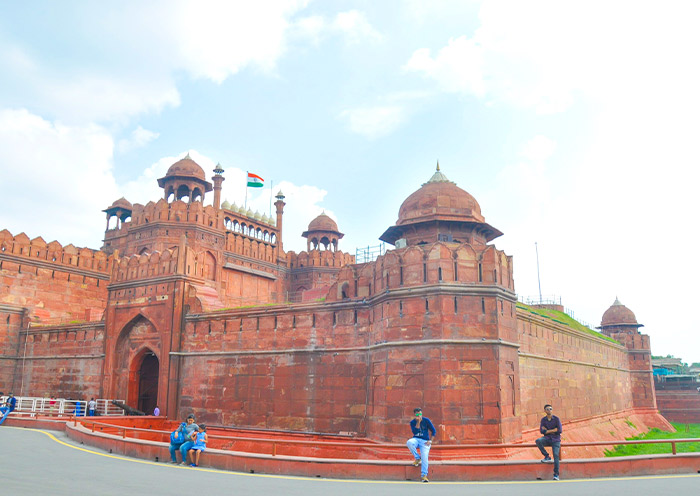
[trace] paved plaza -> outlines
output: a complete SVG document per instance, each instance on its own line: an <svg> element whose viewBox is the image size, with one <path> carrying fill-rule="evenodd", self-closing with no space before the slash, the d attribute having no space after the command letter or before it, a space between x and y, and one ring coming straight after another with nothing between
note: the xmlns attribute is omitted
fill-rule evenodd
<svg viewBox="0 0 700 496"><path fill-rule="evenodd" d="M240 473L203 468L199 469L180 467L161 461L169 459L166 448L158 462L113 455L98 449L77 444L61 432L35 430L2 426L0 430L0 442L4 448L4 459L0 467L0 486L10 494L50 494L54 496L73 496L77 494L106 495L183 495L278 494L308 496L340 496L367 493L405 496L413 494L453 495L456 491L470 494L489 495L511 494L544 496L565 494L569 496L597 494L609 494L637 496L649 494L694 494L700 482L700 475L657 476L610 479L504 482L441 482L436 479L425 485L417 482L336 480Z"/></svg>

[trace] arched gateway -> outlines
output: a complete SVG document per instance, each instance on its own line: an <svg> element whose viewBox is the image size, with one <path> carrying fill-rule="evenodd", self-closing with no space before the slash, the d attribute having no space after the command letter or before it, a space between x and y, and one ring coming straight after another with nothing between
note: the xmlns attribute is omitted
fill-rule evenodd
<svg viewBox="0 0 700 496"><path fill-rule="evenodd" d="M138 315L125 325L120 334L115 347L115 361L116 368L113 380L113 390L116 398L125 398L128 405L150 414L158 402L159 375L161 370L159 355L161 350L160 341L160 335L151 321L142 315Z"/></svg>
<svg viewBox="0 0 700 496"><path fill-rule="evenodd" d="M138 380L138 397L137 408L147 414L151 414L156 406L158 401L158 389L159 361L156 355L151 350L146 349L144 354L134 359L135 366L140 361L140 365L137 372Z"/></svg>

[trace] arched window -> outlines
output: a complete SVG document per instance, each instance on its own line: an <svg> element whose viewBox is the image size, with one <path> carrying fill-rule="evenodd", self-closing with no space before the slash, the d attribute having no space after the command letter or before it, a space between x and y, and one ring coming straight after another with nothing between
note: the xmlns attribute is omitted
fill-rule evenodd
<svg viewBox="0 0 700 496"><path fill-rule="evenodd" d="M177 190L176 197L177 200L180 200L185 202L189 202L190 194L190 189L185 185L180 185Z"/></svg>

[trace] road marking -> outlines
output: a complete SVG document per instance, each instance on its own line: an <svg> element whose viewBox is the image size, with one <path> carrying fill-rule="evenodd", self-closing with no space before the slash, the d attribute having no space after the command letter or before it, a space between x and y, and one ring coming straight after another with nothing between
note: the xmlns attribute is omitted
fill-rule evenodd
<svg viewBox="0 0 700 496"><path fill-rule="evenodd" d="M177 465L166 462L154 462L99 452L73 445L56 438L52 433L39 429L13 427L7 426L2 429L10 428L25 431L29 430L44 434L54 441L69 448L104 457L165 468L179 469L186 468L205 472L229 475L292 480L334 482L339 483L386 484L420 484L419 480L413 481L385 481L354 479L334 479L314 477L294 476L266 474L255 474L222 470ZM678 474L670 475L632 476L625 477L586 479L566 479L557 481L549 480L519 481L431 481L429 485L512 485L535 484L556 484L602 482L632 481L662 479L700 478L700 474Z"/></svg>

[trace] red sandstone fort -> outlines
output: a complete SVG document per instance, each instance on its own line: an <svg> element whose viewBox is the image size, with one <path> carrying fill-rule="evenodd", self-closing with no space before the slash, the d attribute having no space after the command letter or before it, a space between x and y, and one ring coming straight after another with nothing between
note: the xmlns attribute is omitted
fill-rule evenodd
<svg viewBox="0 0 700 496"><path fill-rule="evenodd" d="M650 360L650 343L631 311L616 301L603 317L601 334L548 318L516 302L512 258L490 243L503 233L487 223L476 200L438 171L401 204L397 219L379 238L395 247L372 261L361 264L338 247L343 236L335 222L324 213L311 221L306 232L307 252L284 252L282 239L285 197L278 192L275 219L221 202L222 168L218 165L209 183L202 168L188 156L172 165L159 183L165 198L140 206L121 198L105 209L108 225L100 251L0 231L0 387L30 396L120 398L136 409L151 411L156 404L171 419L192 413L208 424L327 433L350 433L381 441L403 441L407 436L405 423L414 406L422 406L439 428L443 443L515 442L539 425L543 403L553 403L559 417L573 423L629 414L659 423ZM213 205L204 206L205 195L213 190Z"/></svg>

